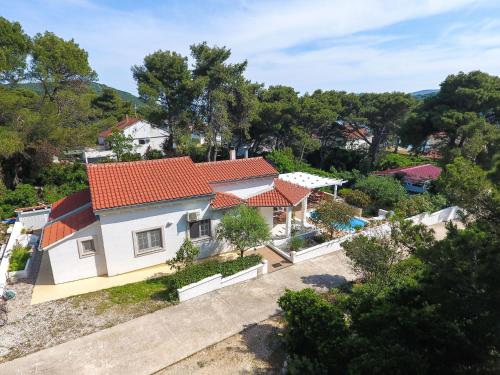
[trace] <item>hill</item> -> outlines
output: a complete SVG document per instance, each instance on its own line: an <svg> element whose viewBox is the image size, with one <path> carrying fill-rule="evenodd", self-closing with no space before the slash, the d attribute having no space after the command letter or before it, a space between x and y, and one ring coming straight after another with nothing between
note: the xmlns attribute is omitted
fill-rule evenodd
<svg viewBox="0 0 500 375"><path fill-rule="evenodd" d="M100 94L106 87L110 88L116 92L122 100L130 102L138 107L144 106L145 104L140 98L128 92L116 89L100 83L93 82L91 85L93 90L96 94ZM43 92L41 85L38 83L20 83L19 86L32 90L39 94Z"/></svg>
<svg viewBox="0 0 500 375"><path fill-rule="evenodd" d="M422 100L428 97L436 95L439 91L438 89L425 89L427 90L422 90L410 93L410 95L411 95L416 98Z"/></svg>

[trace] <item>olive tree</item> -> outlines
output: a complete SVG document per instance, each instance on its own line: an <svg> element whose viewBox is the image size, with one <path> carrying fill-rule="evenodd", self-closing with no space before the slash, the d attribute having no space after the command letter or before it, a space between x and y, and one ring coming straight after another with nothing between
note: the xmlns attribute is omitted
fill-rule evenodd
<svg viewBox="0 0 500 375"><path fill-rule="evenodd" d="M232 210L223 216L217 230L217 238L220 240L227 240L239 252L241 257L243 257L244 251L250 248L258 246L270 239L270 229L262 216L258 213L256 209L241 205Z"/></svg>

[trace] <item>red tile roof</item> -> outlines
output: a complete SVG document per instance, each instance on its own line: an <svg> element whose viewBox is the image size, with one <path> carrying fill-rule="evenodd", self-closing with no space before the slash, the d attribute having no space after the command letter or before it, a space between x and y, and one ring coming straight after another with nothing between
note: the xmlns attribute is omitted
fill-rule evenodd
<svg viewBox="0 0 500 375"><path fill-rule="evenodd" d="M211 203L211 208L214 209L220 209L232 207L236 206L244 202L245 201L241 199L232 194L228 193L216 192L216 193L215 197Z"/></svg>
<svg viewBox="0 0 500 375"><path fill-rule="evenodd" d="M279 173L274 167L261 157L257 157L253 158L250 158L212 162L197 163L195 164L199 171L205 176L208 181L212 183L243 180L248 179L262 177L277 177Z"/></svg>
<svg viewBox="0 0 500 375"><path fill-rule="evenodd" d="M141 120L141 119L134 117L127 117L121 121L112 128L101 132L98 137L102 137L105 138L111 135L114 129L116 129L123 130Z"/></svg>
<svg viewBox="0 0 500 375"><path fill-rule="evenodd" d="M96 221L97 219L93 212L91 207L81 210L52 223L51 223L44 227L42 236L41 245L42 249L47 247L79 230L84 228Z"/></svg>
<svg viewBox="0 0 500 375"><path fill-rule="evenodd" d="M264 192L255 196L251 197L247 199L247 205L251 207L287 207L292 206L288 200L279 192L275 189Z"/></svg>
<svg viewBox="0 0 500 375"><path fill-rule="evenodd" d="M115 163L89 164L87 168L93 209L96 210L178 199L196 196L213 195L213 191L209 184L189 157L179 157L154 160Z"/></svg>
<svg viewBox="0 0 500 375"><path fill-rule="evenodd" d="M273 190L268 191L247 199L247 203L249 206L260 207L284 207L295 206L311 192L310 190L301 186L278 179L274 179L274 186Z"/></svg>
<svg viewBox="0 0 500 375"><path fill-rule="evenodd" d="M54 220L75 210L85 205L90 203L90 193L89 189L84 189L84 190L76 192L53 203L49 216L49 221Z"/></svg>
<svg viewBox="0 0 500 375"><path fill-rule="evenodd" d="M302 186L278 179L274 179L274 185L275 189L285 197L291 204L295 206L297 204L311 192L311 190Z"/></svg>
<svg viewBox="0 0 500 375"><path fill-rule="evenodd" d="M415 182L429 180L435 180L440 176L442 169L438 167L434 166L430 164L425 164L423 165L408 167L398 168L375 172L372 174L379 175L399 175L403 176L407 180Z"/></svg>

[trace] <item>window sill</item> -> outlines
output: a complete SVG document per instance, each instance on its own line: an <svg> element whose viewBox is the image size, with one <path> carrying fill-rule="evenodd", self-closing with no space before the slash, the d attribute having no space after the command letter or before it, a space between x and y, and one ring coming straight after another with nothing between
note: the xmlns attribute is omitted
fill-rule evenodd
<svg viewBox="0 0 500 375"><path fill-rule="evenodd" d="M146 251L140 252L140 253L136 251L135 253L135 257L139 257L148 255L164 251L167 249L163 248L155 248Z"/></svg>
<svg viewBox="0 0 500 375"><path fill-rule="evenodd" d="M212 236L204 236L202 237L201 237L193 239L191 237L191 241L194 243L204 242L212 240Z"/></svg>
<svg viewBox="0 0 500 375"><path fill-rule="evenodd" d="M80 259L91 257L95 256L95 252L91 252L93 253L80 253Z"/></svg>

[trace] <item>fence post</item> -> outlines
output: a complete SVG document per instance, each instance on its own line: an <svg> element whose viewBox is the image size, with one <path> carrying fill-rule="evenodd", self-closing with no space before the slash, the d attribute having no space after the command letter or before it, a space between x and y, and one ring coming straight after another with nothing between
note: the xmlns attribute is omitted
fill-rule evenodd
<svg viewBox="0 0 500 375"><path fill-rule="evenodd" d="M262 267L261 274L263 275L268 273L268 261L267 259L263 259L262 262Z"/></svg>

